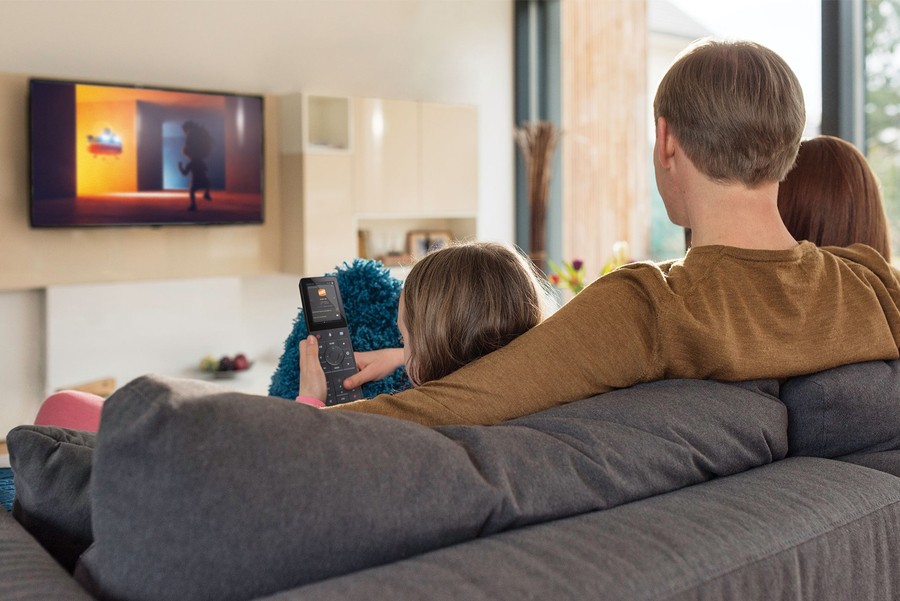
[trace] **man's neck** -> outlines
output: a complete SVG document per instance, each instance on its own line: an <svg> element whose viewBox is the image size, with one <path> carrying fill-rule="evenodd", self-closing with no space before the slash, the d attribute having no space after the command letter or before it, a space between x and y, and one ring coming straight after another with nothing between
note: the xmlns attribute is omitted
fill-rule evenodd
<svg viewBox="0 0 900 601"><path fill-rule="evenodd" d="M707 181L709 185L701 187L689 201L690 220L692 231L692 246L721 245L752 249L785 250L796 246L797 242L784 225L777 207L777 182L751 189L739 184L718 184Z"/></svg>

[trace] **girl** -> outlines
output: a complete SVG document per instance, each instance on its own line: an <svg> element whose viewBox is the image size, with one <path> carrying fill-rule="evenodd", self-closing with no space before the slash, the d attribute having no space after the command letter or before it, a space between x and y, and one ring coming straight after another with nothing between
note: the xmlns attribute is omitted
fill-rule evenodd
<svg viewBox="0 0 900 601"><path fill-rule="evenodd" d="M549 315L551 307L549 292L530 263L515 250L498 243L469 242L455 244L433 251L415 264L407 276L399 302L397 320L403 343L403 349L384 349L356 355L361 372L343 383L348 389L391 373L403 364L414 386L445 376L466 364L504 346ZM326 396L326 380L318 359L318 345L314 335L300 342L300 402L323 407Z"/></svg>

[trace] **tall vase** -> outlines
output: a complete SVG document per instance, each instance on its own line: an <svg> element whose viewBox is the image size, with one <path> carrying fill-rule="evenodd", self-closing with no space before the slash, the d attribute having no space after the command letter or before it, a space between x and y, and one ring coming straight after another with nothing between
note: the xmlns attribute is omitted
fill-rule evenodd
<svg viewBox="0 0 900 601"><path fill-rule="evenodd" d="M517 144L522 154L526 169L527 195L529 203L529 255L534 265L544 273L546 269L546 221L553 154L559 137L559 129L552 123L546 121L525 122L516 131L515 135Z"/></svg>

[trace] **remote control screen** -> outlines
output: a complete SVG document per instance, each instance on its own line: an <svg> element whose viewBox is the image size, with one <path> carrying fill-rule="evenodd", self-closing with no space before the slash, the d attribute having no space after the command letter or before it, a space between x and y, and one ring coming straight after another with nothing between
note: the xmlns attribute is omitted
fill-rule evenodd
<svg viewBox="0 0 900 601"><path fill-rule="evenodd" d="M306 283L305 288L308 304L308 323L317 327L326 328L338 327L346 325L334 282L325 281L317 283Z"/></svg>

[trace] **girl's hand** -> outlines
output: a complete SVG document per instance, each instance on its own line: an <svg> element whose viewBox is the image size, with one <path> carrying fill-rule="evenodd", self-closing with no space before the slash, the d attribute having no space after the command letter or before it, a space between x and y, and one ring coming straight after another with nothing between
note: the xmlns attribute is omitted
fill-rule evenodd
<svg viewBox="0 0 900 601"><path fill-rule="evenodd" d="M300 341L299 348L300 357L299 361L300 377L300 384L299 395L316 398L324 402L327 396L327 382L318 357L319 349L318 342L314 335L310 335L304 340Z"/></svg>
<svg viewBox="0 0 900 601"><path fill-rule="evenodd" d="M359 372L345 379L343 383L344 388L348 390L352 389L368 382L379 380L391 374L399 367L404 366L404 354L402 348L388 348L365 352L358 352L354 353Z"/></svg>

